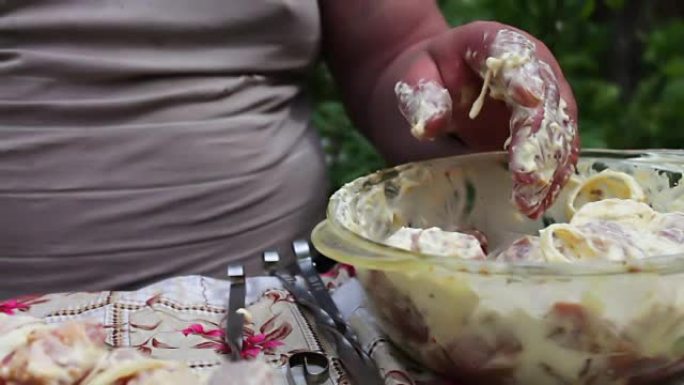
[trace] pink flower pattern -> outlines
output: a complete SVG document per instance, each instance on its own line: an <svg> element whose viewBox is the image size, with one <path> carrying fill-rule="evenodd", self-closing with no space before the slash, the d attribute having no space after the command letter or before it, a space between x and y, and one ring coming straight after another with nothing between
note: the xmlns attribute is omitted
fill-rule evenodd
<svg viewBox="0 0 684 385"><path fill-rule="evenodd" d="M271 311L271 317L263 322L257 331L253 330L254 325L246 325L244 331L243 348L241 354L242 358L253 359L262 354L271 356L271 362L286 364L288 355L299 350L296 337L288 341L289 348L285 351L281 347L287 345L283 342L293 331L293 325L298 328L302 325L291 324L276 305L283 306L294 306L294 299L291 294L274 288L262 294L262 299L268 301L267 309ZM157 320L135 323L130 321L129 325L132 332L147 337L129 346L134 347L147 354L154 355L155 350L175 350L182 352L188 349L209 349L221 354L230 354L230 348L225 342L225 332L215 323L208 319L183 320L187 322L182 330L175 328L173 334L193 338L199 342L191 346L185 346L176 339L167 337L163 325L167 321ZM81 296L85 293L65 293L63 294L44 296L40 295L24 296L0 302L0 314L15 315L21 313L42 315L62 309L55 306L64 306L68 298ZM423 373L415 373L393 362L382 370L388 384L397 385L457 385L453 383L437 379ZM326 273L321 275L328 289L333 290L357 274L352 266L340 264ZM164 296L160 294L149 297L145 302L146 306L153 309L164 302ZM341 385L348 385L348 380L343 373L332 382ZM32 306L47 302L54 302L60 305ZM111 326L104 326L113 334L118 328ZM74 306L75 301L68 306Z"/></svg>
<svg viewBox="0 0 684 385"><path fill-rule="evenodd" d="M207 339L207 341L196 345L197 348L206 348L215 349L218 353L225 354L229 354L231 350L224 338L226 333L221 329L205 329L203 325L195 323L180 331L184 336L197 335ZM256 358L262 352L273 352L275 348L284 345L282 341L264 333L247 335L243 340L243 345L241 355L242 359L249 359Z"/></svg>
<svg viewBox="0 0 684 385"><path fill-rule="evenodd" d="M11 315L13 315L17 312L26 312L30 310L31 306L48 302L48 300L42 295L27 295L11 299L0 302L0 313Z"/></svg>
<svg viewBox="0 0 684 385"><path fill-rule="evenodd" d="M333 281L340 278L346 280L350 277L356 277L356 270L354 266L346 264L338 264L328 271L321 274L321 276ZM342 272L346 272L346 277L341 274Z"/></svg>
<svg viewBox="0 0 684 385"><path fill-rule="evenodd" d="M200 324L196 323L191 325L188 327L182 330L182 334L186 336L191 335L200 335L204 337L224 337L224 331L220 329L217 329L205 331L204 326Z"/></svg>
<svg viewBox="0 0 684 385"><path fill-rule="evenodd" d="M28 303L15 299L10 299L0 303L0 313L11 315L14 315L18 311L23 312L29 310L30 307Z"/></svg>

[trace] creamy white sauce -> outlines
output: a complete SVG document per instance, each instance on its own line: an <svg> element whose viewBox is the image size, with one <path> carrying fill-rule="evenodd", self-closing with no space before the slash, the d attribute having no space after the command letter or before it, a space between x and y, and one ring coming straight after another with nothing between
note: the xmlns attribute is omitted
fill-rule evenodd
<svg viewBox="0 0 684 385"><path fill-rule="evenodd" d="M526 201L528 207L538 207L545 198L556 193L551 190L556 171L564 167L569 167L567 158L571 151L575 129L567 113L567 104L562 98L558 99L558 86L555 75L549 65L536 57L536 45L521 33L505 29L498 32L492 43L490 50L479 71L484 81L479 95L472 105L469 114L470 119L476 118L482 109L487 89L492 98L505 101L512 111L511 134L504 144L504 149L510 149L510 166L513 173L534 175L535 182L529 185L518 185L514 191L518 201ZM517 97L519 92L525 92L525 99L539 100L538 106L528 102L522 105ZM468 58L473 58L472 52Z"/></svg>
<svg viewBox="0 0 684 385"><path fill-rule="evenodd" d="M452 101L448 91L435 81L420 80L416 86L411 86L404 82L398 82L395 86L395 93L399 101L400 111L409 122L411 126L411 132L417 139L424 139L425 135L425 127L426 123L451 111L452 105Z"/></svg>
<svg viewBox="0 0 684 385"><path fill-rule="evenodd" d="M481 245L477 238L469 234L454 232L444 231L436 227L425 229L419 229L402 227L384 241L387 245L410 251L431 255L446 257L452 257L464 259L486 259Z"/></svg>
<svg viewBox="0 0 684 385"><path fill-rule="evenodd" d="M567 200L570 222L554 224L539 231L539 237L531 236L525 237L493 258L506 261L528 261L573 262L596 259L619 261L639 259L668 254L684 253L684 213L659 213L644 203L645 195L638 183L633 177L625 173L606 170L577 183ZM382 184L374 186L356 198L357 230L373 239L378 239L390 246L430 255L467 259L485 259L481 246L476 237L453 229L443 229L434 225L424 228L420 228L420 213L411 212L412 224L407 222L405 208L388 201L386 187ZM435 179L429 173L416 169L406 173L406 178L399 184L395 193L406 200L413 190ZM420 206L426 209L430 206Z"/></svg>
<svg viewBox="0 0 684 385"><path fill-rule="evenodd" d="M426 261L427 269L387 272L387 286L367 286L373 291L388 293L390 298L409 298L429 335L429 341L413 343L401 335L391 335L394 340L427 363L435 362L435 351L442 353L461 345L465 354L475 358L492 353L488 368L509 364L513 369L516 383L555 383L545 372L549 368L572 384L589 380L580 376L590 359L592 375L610 375L610 358L627 344L636 358L677 359L681 357L684 326L681 321L681 310L684 306L684 289L680 289L681 274L627 274L587 276L531 276L462 273L455 269L443 269L440 260L433 265ZM684 240L684 213L672 212L682 206L684 188L670 186L667 176L650 167L637 167L629 161L605 160L609 167L627 172L591 170L598 162L582 162L579 173L560 197L553 219L563 221L566 204L573 203L574 213L565 225L572 230L569 235L554 230L556 225L547 228L548 243L542 251L540 236L530 236L507 261L520 260L543 262L554 260L566 263L584 263L594 259L621 261L645 258L679 251ZM382 209L390 211L379 216L390 231L380 242L444 258L463 258L476 248L467 246L463 253L451 249L465 238L458 234L458 226L441 226L441 214L449 200L461 202L467 181L472 181L477 191L474 213L455 219L452 224L469 228L469 219L487 217L477 228L497 231L506 228L524 233L538 228L529 226L530 220L512 221L506 218L516 214L504 199L509 185L502 183L506 172L500 163L483 168L477 161L462 169L440 166L402 170L392 182L399 186L396 198L390 199L382 194L383 182L368 188L360 182L341 199L359 202L358 195L372 194L373 199L362 200L367 213ZM495 340L501 332L520 343L520 350L511 355L493 353L484 345ZM559 303L574 307L580 314L550 315ZM562 342L583 344L597 350L570 348ZM550 337L555 331L565 328L566 333L562 338ZM585 328L571 329L576 319L586 323ZM414 234L431 234L420 242L415 242ZM358 207L348 203L342 211L354 212ZM447 172L453 175L452 184L443 184ZM485 342L471 345L473 334ZM453 193L448 199L441 193L444 188ZM421 223L421 207L429 220ZM609 378L603 377L597 383L610 383ZM401 218L391 226L388 218ZM346 221L350 213L336 217ZM414 189L421 189L421 194L411 195ZM389 332L400 322L390 323ZM417 315L406 313L407 318Z"/></svg>
<svg viewBox="0 0 684 385"><path fill-rule="evenodd" d="M482 108L488 89L491 97L496 99L511 100L505 96L509 93L503 81L496 79L503 70L509 70L523 65L532 61L532 57L529 52L518 53L516 52L505 52L499 57L488 57L485 61L485 65L486 69L484 74L482 75L484 79L482 87L478 97L473 104L469 113L469 118L474 119L478 116Z"/></svg>

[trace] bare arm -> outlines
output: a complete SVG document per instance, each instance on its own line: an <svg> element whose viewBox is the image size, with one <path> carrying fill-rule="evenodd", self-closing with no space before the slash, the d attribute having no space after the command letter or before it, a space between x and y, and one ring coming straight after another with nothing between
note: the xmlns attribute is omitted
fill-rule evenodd
<svg viewBox="0 0 684 385"><path fill-rule="evenodd" d="M513 30L527 37L535 46L535 58L548 64L553 71L551 87L556 87L567 105L568 114L577 122L577 110L572 92L552 54L544 44L532 36L513 27L494 22L476 22L453 28L448 27L434 0L349 0L343 1L321 0L324 29L324 51L325 57L342 91L345 103L354 121L391 163L438 156L466 151L463 142L471 150L501 150L513 127L509 127L511 107L502 101L486 98L480 115L471 120L468 113L482 84L482 74L478 64L467 58L467 52L477 52L482 60L491 54L494 36L503 29ZM453 109L448 116L435 120L427 129L427 137L434 138L432 142L418 142L410 136L406 121L398 112L394 88L397 81L417 83L420 79L433 80L446 88L453 102ZM462 141L451 140L444 133L457 134ZM522 77L518 83L535 83ZM518 96L520 90L511 88L511 93ZM525 99L524 94L522 99L514 100L515 104Z"/></svg>
<svg viewBox="0 0 684 385"><path fill-rule="evenodd" d="M475 22L453 28L448 27L433 0L321 0L324 28L324 54L342 91L346 105L354 120L390 163L442 156L472 150L500 150L508 143L509 165L514 182L513 197L522 212L531 217L538 217L553 201L574 170L578 155L577 110L572 92L556 60L544 44L527 33L514 27L494 22ZM458 136L459 141L451 139L449 135Z"/></svg>
<svg viewBox="0 0 684 385"><path fill-rule="evenodd" d="M430 37L446 32L449 28L433 0L344 0L321 0L323 26L324 56L341 90L347 110L355 122L386 158L390 162L395 163L458 152L465 149L456 140L444 138L431 142L419 142L411 136L406 122L400 114L392 94L376 103L375 92L386 94L393 89L378 90L378 83L384 72L399 56L404 55ZM381 122L377 121L378 112L383 115Z"/></svg>

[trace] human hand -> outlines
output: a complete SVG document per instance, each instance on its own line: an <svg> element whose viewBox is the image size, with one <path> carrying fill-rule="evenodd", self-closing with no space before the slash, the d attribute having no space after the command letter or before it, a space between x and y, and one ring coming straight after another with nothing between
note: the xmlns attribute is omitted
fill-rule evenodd
<svg viewBox="0 0 684 385"><path fill-rule="evenodd" d="M536 219L552 204L560 190L574 171L579 149L579 138L577 132L577 109L572 92L552 54L545 45L525 32L495 22L476 22L455 28L426 40L399 55L383 78L396 80L395 90L401 112L411 125L412 132L418 139L430 139L447 134L456 134L467 146L478 151L499 149L506 145L509 152L509 167L513 176L513 198L522 213Z"/></svg>

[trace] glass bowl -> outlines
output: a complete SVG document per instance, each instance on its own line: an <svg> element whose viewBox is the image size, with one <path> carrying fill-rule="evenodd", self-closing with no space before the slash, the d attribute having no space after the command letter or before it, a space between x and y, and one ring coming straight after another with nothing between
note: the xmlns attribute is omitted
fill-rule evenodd
<svg viewBox="0 0 684 385"><path fill-rule="evenodd" d="M316 248L331 259L355 266L379 325L396 345L424 366L464 384L654 384L684 374L684 256L672 255L625 262L598 261L578 263L511 263L442 257L411 252L384 245L382 241L400 226L427 228L435 225L446 230L481 230L487 237L489 250L500 249L522 234L531 234L551 223L567 221L568 198L578 180L608 169L630 173L643 188L647 202L659 212L684 211L684 188L679 183L684 167L684 151L666 150L632 151L591 150L581 153L577 173L545 216L535 222L519 214L510 201L511 183L504 152L474 154L407 164L362 177L342 187L330 199L326 220L316 227L311 237Z"/></svg>

